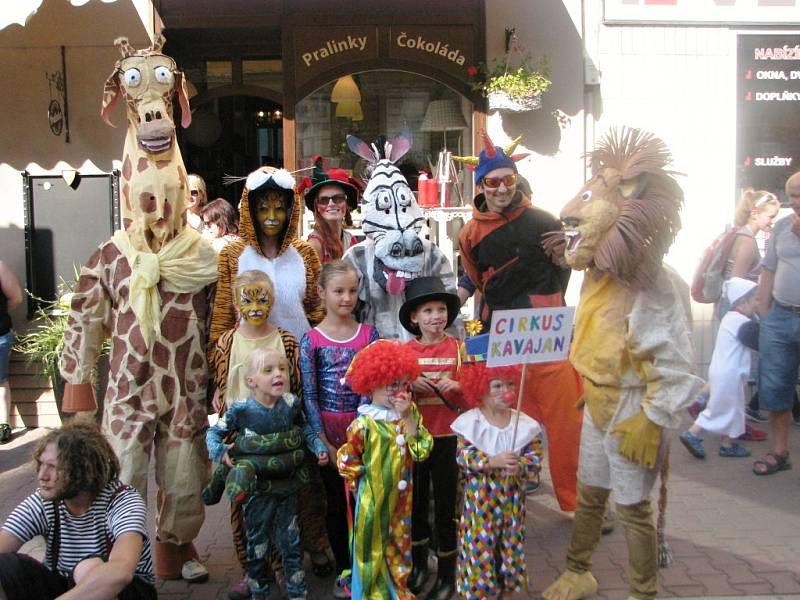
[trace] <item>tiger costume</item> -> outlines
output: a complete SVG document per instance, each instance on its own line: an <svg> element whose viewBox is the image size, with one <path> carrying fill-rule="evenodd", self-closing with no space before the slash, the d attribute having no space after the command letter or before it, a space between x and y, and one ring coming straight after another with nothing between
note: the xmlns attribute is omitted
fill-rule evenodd
<svg viewBox="0 0 800 600"><path fill-rule="evenodd" d="M289 331L298 339L311 327L320 322L324 316L324 307L317 292L318 274L321 266L318 255L308 243L298 238L298 229L303 207L299 198L293 194L294 179L287 171L263 167L249 176L241 197L239 234L241 239L228 243L220 253L218 260L218 279L210 326L209 361L218 339L227 331L235 327L236 321L233 299L233 280L238 273L252 268L266 272L274 282L276 290L275 302L270 320L277 326ZM250 185L256 186L266 176L268 183L275 182L275 188L281 188L287 201L287 212L286 225L279 234L277 256L268 259L262 251L260 236L264 235L253 226L256 221L254 207L249 203ZM298 303L302 303L303 312L298 310Z"/></svg>

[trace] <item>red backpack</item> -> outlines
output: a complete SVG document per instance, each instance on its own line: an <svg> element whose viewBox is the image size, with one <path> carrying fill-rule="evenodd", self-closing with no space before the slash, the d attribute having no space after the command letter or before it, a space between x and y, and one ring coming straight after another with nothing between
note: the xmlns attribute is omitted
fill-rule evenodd
<svg viewBox="0 0 800 600"><path fill-rule="evenodd" d="M692 279L691 296L697 303L714 303L720 299L724 280L724 271L732 248L738 233L738 228L732 227L715 239L705 251Z"/></svg>

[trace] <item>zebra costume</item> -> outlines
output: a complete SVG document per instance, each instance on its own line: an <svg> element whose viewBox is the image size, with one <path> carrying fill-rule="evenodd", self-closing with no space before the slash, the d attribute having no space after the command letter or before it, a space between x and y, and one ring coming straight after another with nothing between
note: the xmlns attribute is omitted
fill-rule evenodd
<svg viewBox="0 0 800 600"><path fill-rule="evenodd" d="M359 307L357 311L357 320L375 326L381 338L407 341L413 337L401 325L398 319L399 310L405 300L405 288L408 281L419 276L434 276L440 278L448 292L456 293L456 279L448 259L434 244L418 235L423 225L423 214L405 178L395 164L411 147L410 134L401 134L380 146L374 142L371 146L351 135L347 136L348 145L353 152L370 163L372 172L363 195L362 214L362 227L367 239L349 249L342 258L353 265L359 273ZM451 328L451 334L463 339L463 325L459 315Z"/></svg>

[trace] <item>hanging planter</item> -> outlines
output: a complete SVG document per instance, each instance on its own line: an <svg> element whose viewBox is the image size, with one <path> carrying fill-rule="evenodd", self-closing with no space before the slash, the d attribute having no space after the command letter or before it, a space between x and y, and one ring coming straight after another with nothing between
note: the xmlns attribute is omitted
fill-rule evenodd
<svg viewBox="0 0 800 600"><path fill-rule="evenodd" d="M532 111L541 107L541 96L550 88L551 84L548 61L544 56L534 65L530 52L516 42L508 48L505 57L496 59L488 66L482 63L477 66L468 67L467 72L473 78L472 89L483 93L487 97L490 110L506 110L516 112ZM513 36L513 30L509 35Z"/></svg>
<svg viewBox="0 0 800 600"><path fill-rule="evenodd" d="M515 98L503 91L488 93L488 102L490 110L504 110L514 112L524 112L536 110L541 107L541 93L537 93L527 96L519 97Z"/></svg>

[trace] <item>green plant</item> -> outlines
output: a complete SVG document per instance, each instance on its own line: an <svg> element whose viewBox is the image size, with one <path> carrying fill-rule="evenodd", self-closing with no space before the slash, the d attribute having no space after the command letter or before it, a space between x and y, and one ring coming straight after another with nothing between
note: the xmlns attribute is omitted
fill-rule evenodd
<svg viewBox="0 0 800 600"><path fill-rule="evenodd" d="M20 337L14 349L22 354L29 365L35 365L43 375L52 379L58 375L58 364L63 349L64 337L68 322L70 305L73 293L74 286L78 279L79 273L76 268L74 275L74 279L71 283L61 279L58 288L59 299L55 300L45 300L38 297L27 290L28 295L36 301L37 307L34 314L35 327L26 334ZM108 353L110 346L110 341L106 339L101 349L101 354Z"/></svg>
<svg viewBox="0 0 800 600"><path fill-rule="evenodd" d="M41 299L26 290L29 295L38 303L35 313L36 326L28 333L20 337L15 349L22 354L29 365L36 365L44 376L52 377L56 374L58 362L63 348L65 330L67 326L70 294L63 294L58 300L48 301ZM68 286L63 281L58 290Z"/></svg>
<svg viewBox="0 0 800 600"><path fill-rule="evenodd" d="M522 55L516 67L511 66L507 57L493 60L490 67L481 62L477 67L468 67L468 73L475 78L472 85L472 90L481 91L485 95L501 92L515 99L521 99L544 93L549 89L551 85L549 64L546 57L542 57L535 65L529 52Z"/></svg>

